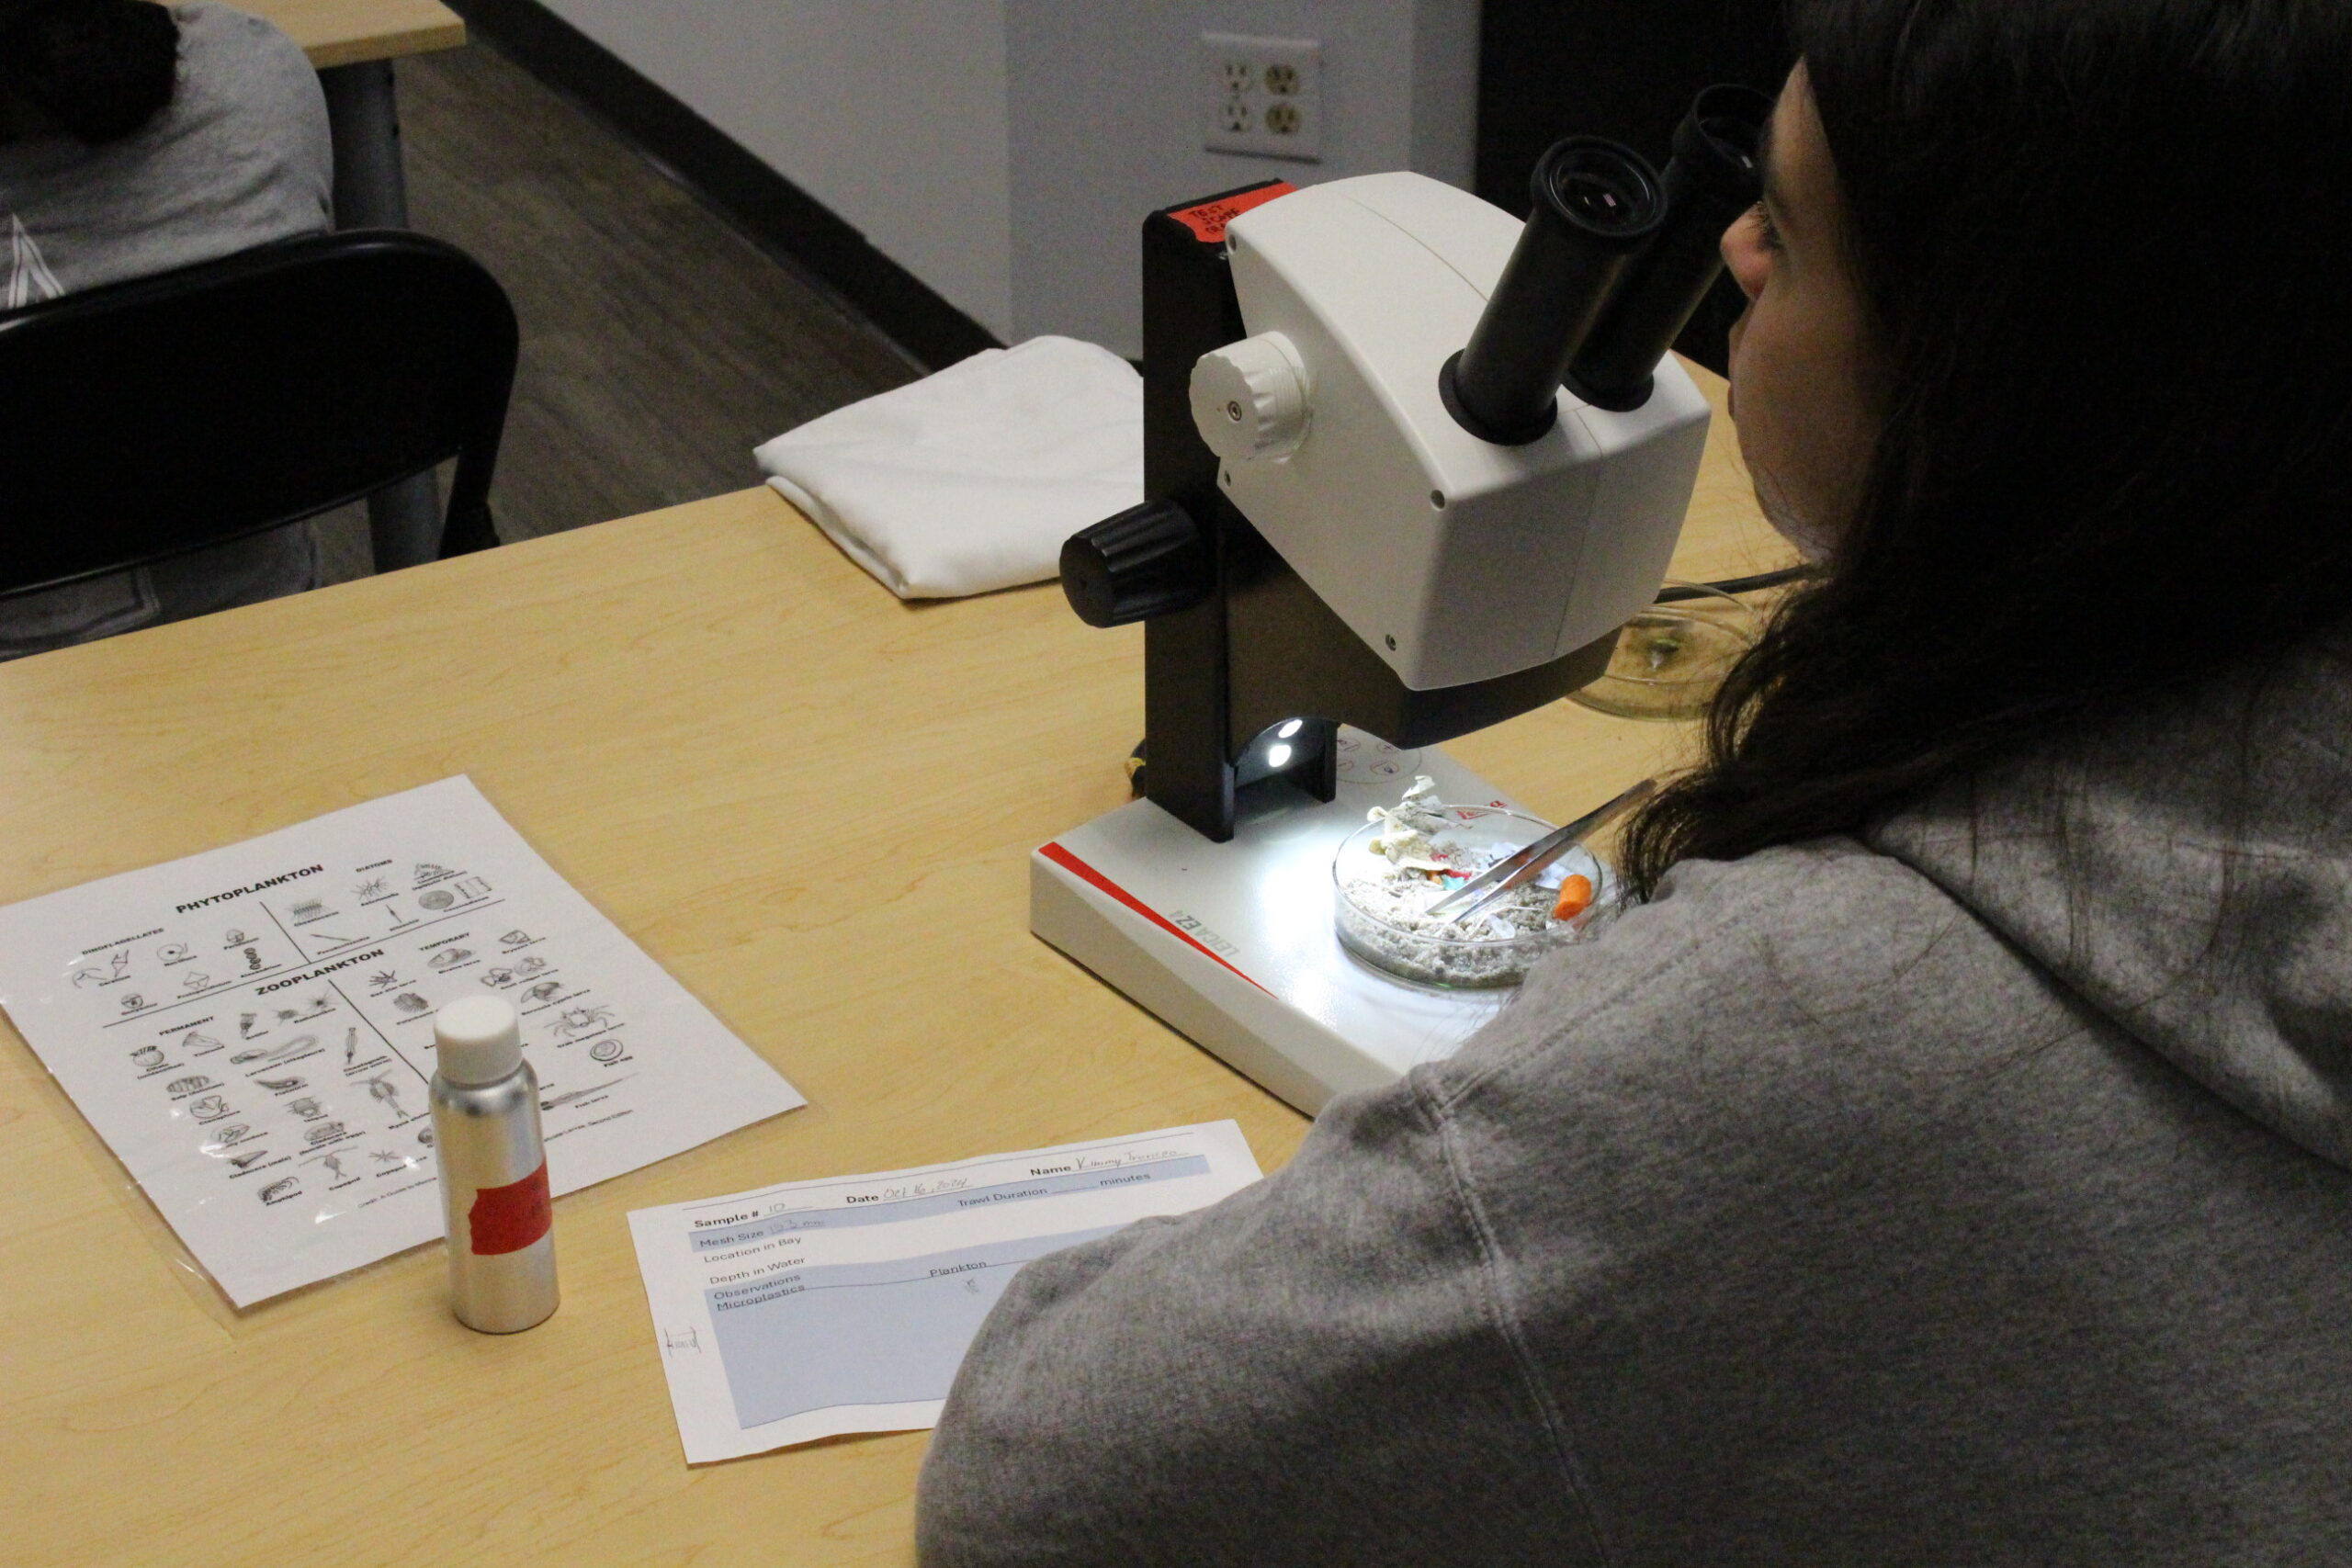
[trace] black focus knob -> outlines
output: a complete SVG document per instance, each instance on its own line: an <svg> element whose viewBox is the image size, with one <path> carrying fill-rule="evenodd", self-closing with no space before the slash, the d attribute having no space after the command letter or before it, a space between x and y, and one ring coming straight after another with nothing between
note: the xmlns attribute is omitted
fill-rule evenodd
<svg viewBox="0 0 2352 1568"><path fill-rule="evenodd" d="M1178 502L1164 500L1145 502L1080 531L1066 542L1060 554L1060 578L1067 598L1080 617L1091 626L1108 627L1146 620L1190 607L1204 599L1214 586L1214 570L1202 530Z"/></svg>

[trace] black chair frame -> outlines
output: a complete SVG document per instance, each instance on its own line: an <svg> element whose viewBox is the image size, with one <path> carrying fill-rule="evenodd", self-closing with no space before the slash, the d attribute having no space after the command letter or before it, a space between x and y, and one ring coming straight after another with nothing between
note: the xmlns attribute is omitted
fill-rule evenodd
<svg viewBox="0 0 2352 1568"><path fill-rule="evenodd" d="M496 544L488 497L517 360L517 321L503 289L480 264L447 243L401 231L354 231L284 242L163 275L83 291L0 315L0 596L74 582L298 523L456 459L439 552L444 558Z"/></svg>

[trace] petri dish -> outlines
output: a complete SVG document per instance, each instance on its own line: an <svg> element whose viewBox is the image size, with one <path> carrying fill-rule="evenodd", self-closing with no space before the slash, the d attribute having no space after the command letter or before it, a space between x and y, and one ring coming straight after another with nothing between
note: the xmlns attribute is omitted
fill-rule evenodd
<svg viewBox="0 0 2352 1568"><path fill-rule="evenodd" d="M1630 620L1622 630L1606 672L1567 700L1614 716L1650 719L1687 719L1703 715L1728 671L1754 644L1762 626L1758 611L1739 599L1700 585L1669 582L1669 587L1700 589L1699 596L1648 607Z"/></svg>
<svg viewBox="0 0 2352 1568"><path fill-rule="evenodd" d="M1335 852L1332 868L1335 931L1342 947L1357 960L1389 978L1443 990L1482 990L1517 987L1535 962L1580 936L1611 893L1611 881L1605 868L1581 846L1564 854L1533 883L1465 923L1457 918L1430 917L1422 911L1460 882L1399 874L1386 855L1371 848L1374 840L1394 829L1376 820L1351 833ZM1491 807L1437 805L1426 808L1437 823L1428 833L1435 856L1472 875L1551 830L1552 825L1524 814ZM1568 921L1549 918L1563 879L1578 874L1589 879L1596 892L1591 907Z"/></svg>

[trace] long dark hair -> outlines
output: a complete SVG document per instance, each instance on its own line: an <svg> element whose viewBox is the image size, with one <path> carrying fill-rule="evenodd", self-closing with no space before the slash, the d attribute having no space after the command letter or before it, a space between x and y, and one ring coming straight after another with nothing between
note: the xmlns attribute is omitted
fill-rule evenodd
<svg viewBox="0 0 2352 1568"><path fill-rule="evenodd" d="M141 0L0 0L0 90L69 134L91 144L116 140L136 131L169 103L175 90L179 38L176 23L167 6Z"/></svg>
<svg viewBox="0 0 2352 1568"><path fill-rule="evenodd" d="M2338 0L1798 0L1791 18L1836 166L1849 265L1866 299L1885 410L1857 514L1821 578L1785 604L1757 649L1732 672L1709 717L1707 763L1659 796L1626 835L1627 874L1643 897L1682 858L1734 859L1769 846L1866 829L1928 791L2249 659L2277 655L2344 607L2352 581L2352 7Z"/></svg>

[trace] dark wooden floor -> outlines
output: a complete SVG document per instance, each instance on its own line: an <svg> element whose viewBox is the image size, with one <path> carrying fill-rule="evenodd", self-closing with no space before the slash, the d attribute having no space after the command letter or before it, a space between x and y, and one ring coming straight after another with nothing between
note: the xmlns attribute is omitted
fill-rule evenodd
<svg viewBox="0 0 2352 1568"><path fill-rule="evenodd" d="M782 430L919 375L915 363L815 283L756 248L594 118L478 41L459 50L401 61L398 71L413 224L469 250L503 282L523 329L521 362L492 497L501 533L510 542L759 483L751 448ZM320 528L331 579L364 574L365 524L338 516Z"/></svg>

